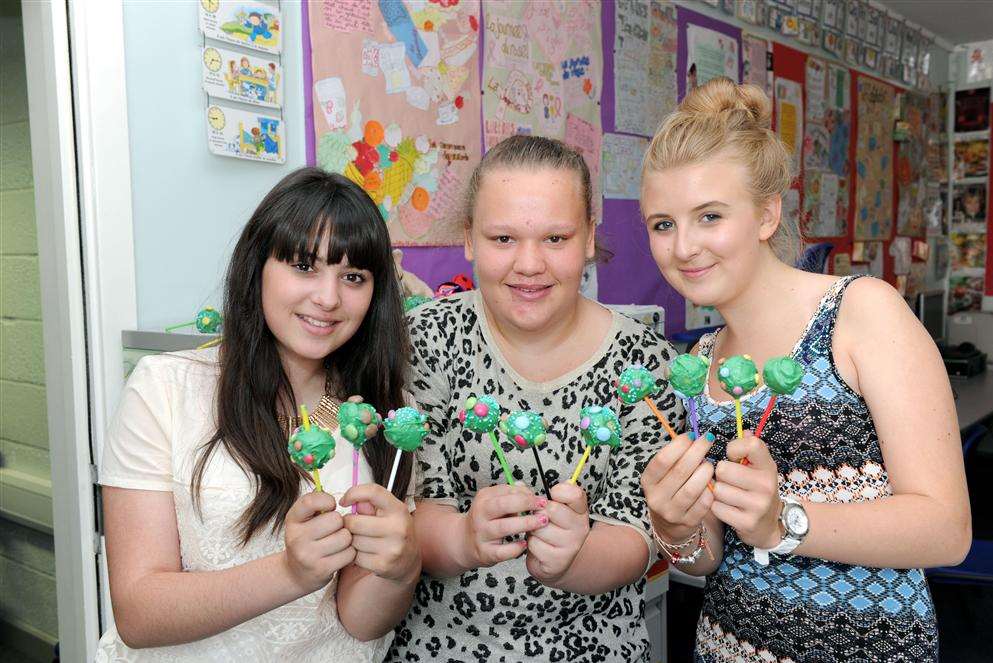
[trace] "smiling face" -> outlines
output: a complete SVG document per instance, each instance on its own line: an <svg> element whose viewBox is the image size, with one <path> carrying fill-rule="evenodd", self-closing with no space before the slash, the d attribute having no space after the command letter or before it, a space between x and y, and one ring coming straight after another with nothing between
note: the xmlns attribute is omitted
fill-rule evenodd
<svg viewBox="0 0 993 663"><path fill-rule="evenodd" d="M277 347L284 364L289 362L321 364L327 356L347 342L361 326L372 300L374 288L373 274L369 271L351 267L346 256L339 263L328 265L324 248L311 265L307 259L298 259L289 263L270 257L264 265L262 273L262 308L266 323L276 340ZM326 246L326 241L319 244Z"/></svg>
<svg viewBox="0 0 993 663"><path fill-rule="evenodd" d="M745 167L721 154L701 163L645 173L642 184L641 203L653 256L664 277L678 292L695 304L717 306L731 300L745 288L757 269L760 260L772 254L767 242L778 226L781 203L778 195L759 207L748 192Z"/></svg>
<svg viewBox="0 0 993 663"><path fill-rule="evenodd" d="M580 300L579 289L584 266L594 256L594 234L591 221L587 216L581 182L577 173L562 169L495 168L482 177L472 215L472 226L466 230L466 258L474 263L475 273L487 312L497 325L510 326L522 331L539 331L548 329L558 321L573 316Z"/></svg>

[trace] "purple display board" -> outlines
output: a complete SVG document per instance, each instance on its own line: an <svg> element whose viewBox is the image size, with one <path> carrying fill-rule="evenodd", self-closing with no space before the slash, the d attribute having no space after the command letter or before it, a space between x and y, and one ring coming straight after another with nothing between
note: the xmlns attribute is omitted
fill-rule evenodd
<svg viewBox="0 0 993 663"><path fill-rule="evenodd" d="M663 280L649 250L647 231L643 223L638 201L605 199L603 203L603 220L598 231L603 243L613 254L613 259L597 266L598 299L605 304L659 304L666 310L666 333L671 335L685 330L685 303L683 298ZM471 274L472 266L465 260L463 247L404 247L404 267L434 287L460 273ZM613 62L615 31L615 0L604 0L601 11L604 76L601 101L601 120L604 133L616 131ZM694 24L724 33L736 39L739 45L739 81L741 75L740 30L679 5L676 12L679 31L677 62L677 84L680 97L685 93L686 43L686 25ZM316 164L312 98L313 82L309 25L309 2L302 2L304 78L305 86L305 120L307 164ZM485 31L480 30L480 53L484 48Z"/></svg>

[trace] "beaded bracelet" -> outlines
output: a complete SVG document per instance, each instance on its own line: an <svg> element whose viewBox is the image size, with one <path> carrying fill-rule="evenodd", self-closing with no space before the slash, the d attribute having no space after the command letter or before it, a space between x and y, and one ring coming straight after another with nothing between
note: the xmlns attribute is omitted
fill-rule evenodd
<svg viewBox="0 0 993 663"><path fill-rule="evenodd" d="M706 549L713 560L707 544L707 527L701 522L699 528L684 541L677 543L670 543L663 540L654 529L654 523L652 527L653 539L671 563L682 564L691 564L697 561ZM692 547L692 551L686 552L683 551Z"/></svg>

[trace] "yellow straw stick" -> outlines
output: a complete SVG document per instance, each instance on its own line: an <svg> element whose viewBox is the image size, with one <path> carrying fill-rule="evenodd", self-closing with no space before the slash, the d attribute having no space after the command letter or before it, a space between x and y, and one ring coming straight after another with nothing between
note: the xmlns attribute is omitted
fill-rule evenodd
<svg viewBox="0 0 993 663"><path fill-rule="evenodd" d="M593 446L587 445L583 454L571 478L570 477L569 483L575 485L590 454L592 447Z"/></svg>
<svg viewBox="0 0 993 663"><path fill-rule="evenodd" d="M306 405L302 404L299 407L299 408L304 430L309 431L311 427L309 418L309 414Z"/></svg>
<svg viewBox="0 0 993 663"><path fill-rule="evenodd" d="M674 440L677 434L650 398L646 396L644 400L659 421L663 426L667 434Z"/></svg>
<svg viewBox="0 0 993 663"><path fill-rule="evenodd" d="M743 437L743 420L742 409L740 399L734 397L735 411L736 415L737 435L739 439Z"/></svg>
<svg viewBox="0 0 993 663"><path fill-rule="evenodd" d="M315 492L323 492L323 490L318 470L315 469L311 471L315 484Z"/></svg>
<svg viewBox="0 0 993 663"><path fill-rule="evenodd" d="M200 345L195 349L199 350L209 348L219 344L223 341L222 336L218 336L218 337Z"/></svg>

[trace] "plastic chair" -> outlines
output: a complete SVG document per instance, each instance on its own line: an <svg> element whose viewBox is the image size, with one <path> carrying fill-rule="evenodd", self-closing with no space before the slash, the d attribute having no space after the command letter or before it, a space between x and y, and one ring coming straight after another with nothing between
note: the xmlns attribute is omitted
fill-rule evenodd
<svg viewBox="0 0 993 663"><path fill-rule="evenodd" d="M824 273L828 256L835 246L829 242L822 242L807 247L796 263L796 267L802 270L815 273Z"/></svg>

